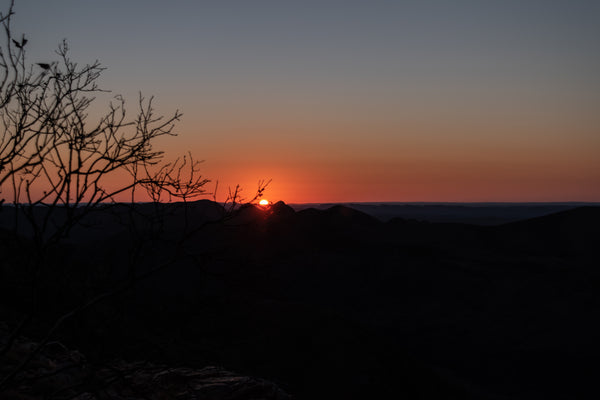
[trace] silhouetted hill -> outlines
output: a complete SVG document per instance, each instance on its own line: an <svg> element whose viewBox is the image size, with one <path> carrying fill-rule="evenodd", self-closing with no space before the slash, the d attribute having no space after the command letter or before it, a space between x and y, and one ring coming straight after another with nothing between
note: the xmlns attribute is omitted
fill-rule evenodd
<svg viewBox="0 0 600 400"><path fill-rule="evenodd" d="M428 398L529 399L597 398L594 364L600 355L600 329L595 319L600 303L600 275L596 244L600 219L599 207L584 207L498 226L478 226L460 223L439 223L397 218L384 223L370 215L345 206L295 211L281 201L268 207L246 206L230 219L214 223L222 209L216 203L191 203L186 211L181 204L162 205L163 231L159 241L144 235L138 254L138 274L177 257L175 262L136 285L135 289L94 308L89 313L69 322L59 334L72 347L82 349L94 361L119 358L192 366L220 365L243 374L269 379L297 398ZM92 283L101 290L127 277L129 248L135 239L108 215L97 219L95 227L81 227L78 243L65 245L59 260L70 262L46 275L45 316L38 321L38 328L51 321L59 305L77 301ZM3 271L2 304L12 309L25 297L10 283L14 273L8 266ZM205 221L211 221L182 244L170 239ZM86 235L86 229L99 229L103 236Z"/></svg>
<svg viewBox="0 0 600 400"><path fill-rule="evenodd" d="M413 219L422 221L446 223L460 223L480 225L496 225L550 214L586 205L600 205L596 203L580 203L573 202L569 203L345 203L344 205L375 217L382 221L386 222L394 218ZM292 204L293 208L299 211L308 208L325 209L330 208L334 204Z"/></svg>
<svg viewBox="0 0 600 400"><path fill-rule="evenodd" d="M270 206L270 211L272 215L279 217L284 217L294 215L295 213L294 209L286 204L282 201L278 201L278 202Z"/></svg>
<svg viewBox="0 0 600 400"><path fill-rule="evenodd" d="M497 232L506 238L507 242L516 247L522 247L526 246L533 247L547 254L566 253L575 256L586 256L597 251L597 244L600 237L600 207L591 207L581 207L541 217L529 219L508 224L498 227Z"/></svg>

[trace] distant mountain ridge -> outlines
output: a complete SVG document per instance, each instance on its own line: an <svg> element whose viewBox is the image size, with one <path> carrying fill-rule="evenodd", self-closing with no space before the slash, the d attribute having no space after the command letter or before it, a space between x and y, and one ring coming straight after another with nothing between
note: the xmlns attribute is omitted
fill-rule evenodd
<svg viewBox="0 0 600 400"><path fill-rule="evenodd" d="M429 203L425 202L403 203L398 202L382 203L340 203L340 205L352 208L373 216L383 221L387 221L397 217L408 219L414 219L432 222L453 222L480 225L496 225L544 215L584 206L600 206L600 203L584 202L499 203L495 202L485 203ZM326 209L336 205L332 203L312 203L308 204L290 204L291 207L298 211L308 208Z"/></svg>
<svg viewBox="0 0 600 400"><path fill-rule="evenodd" d="M189 203L186 211L181 203L158 205L164 229L161 239L141 244L139 272L148 270L179 251L185 258L139 283L123 301L115 298L64 328L64 342L98 362L108 357L198 368L213 364L271 381L298 399L368 398L529 399L598 398L596 362L600 357L597 311L600 307L597 240L600 235L600 207L578 207L492 226L469 224L459 219L438 222L397 216L385 222L364 211L344 205L296 210L281 201L269 206L245 205L227 219L206 225L181 246L169 239L189 226L220 220L223 210L221 204L203 201ZM130 232L118 222L133 210L122 205L98 213L56 252L72 261L61 276L51 271L47 277L45 315L51 313L58 297L89 285L86 269L104 278L91 282L101 287L120 281L126 268ZM9 308L23 292L10 283L9 263L0 282L0 294ZM12 258L18 274L22 253L13 251L10 243L2 242L3 260ZM134 215L153 213L151 205L134 205ZM430 213L428 206L414 206Z"/></svg>

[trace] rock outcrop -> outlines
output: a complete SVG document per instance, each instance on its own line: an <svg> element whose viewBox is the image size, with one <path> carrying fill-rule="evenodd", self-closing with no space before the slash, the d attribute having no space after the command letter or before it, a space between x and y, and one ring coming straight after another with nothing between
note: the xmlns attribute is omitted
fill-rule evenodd
<svg viewBox="0 0 600 400"><path fill-rule="evenodd" d="M150 400L178 399L211 400L287 400L292 398L274 384L266 380L244 376L216 367L207 367L200 369L159 365L147 362L129 362L117 360L105 365L97 366L88 363L81 353L69 349L57 342L50 342L37 353L0 392L0 398L7 400L69 399L88 400L122 399L133 400L141 399ZM38 344L23 337L18 337L0 362L0 380L7 376L37 348ZM4 348L9 336L8 329L0 324L0 348Z"/></svg>

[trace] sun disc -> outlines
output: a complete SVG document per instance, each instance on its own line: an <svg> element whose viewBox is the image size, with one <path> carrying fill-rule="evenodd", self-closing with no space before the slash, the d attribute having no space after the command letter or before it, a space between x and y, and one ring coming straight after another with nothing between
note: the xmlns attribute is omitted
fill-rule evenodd
<svg viewBox="0 0 600 400"><path fill-rule="evenodd" d="M263 199L259 201L259 203L261 206L265 206L269 205L269 201L265 199Z"/></svg>

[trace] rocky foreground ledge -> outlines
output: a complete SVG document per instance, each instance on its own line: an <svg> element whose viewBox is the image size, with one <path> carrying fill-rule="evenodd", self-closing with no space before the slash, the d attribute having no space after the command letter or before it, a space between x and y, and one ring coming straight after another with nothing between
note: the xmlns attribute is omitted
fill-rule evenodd
<svg viewBox="0 0 600 400"><path fill-rule="evenodd" d="M206 400L287 400L292 398L273 383L262 379L243 376L215 367L206 367L201 369L177 368L145 362L128 362L117 360L103 366L95 366L88 363L83 355L77 351L70 350L58 342L51 342L42 348L8 385L0 390L0 398L6 400L29 400L64 399L87 400L123 399L132 400L142 399L149 400L185 399ZM0 380L2 380L36 348L38 344L20 336L0 360ZM5 326L0 325L0 349L4 349L8 336L8 331Z"/></svg>

